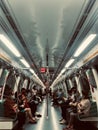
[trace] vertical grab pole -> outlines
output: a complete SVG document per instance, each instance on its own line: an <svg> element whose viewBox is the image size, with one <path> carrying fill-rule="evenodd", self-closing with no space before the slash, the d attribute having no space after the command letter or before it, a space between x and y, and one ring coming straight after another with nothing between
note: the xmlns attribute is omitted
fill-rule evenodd
<svg viewBox="0 0 98 130"><path fill-rule="evenodd" d="M47 106L47 112L46 117L48 120L48 86L46 89L46 94Z"/></svg>
<svg viewBox="0 0 98 130"><path fill-rule="evenodd" d="M46 87L46 102L47 106L46 117L48 120L48 95L49 83L49 71L47 66L47 73L46 71L47 75L47 82L45 83Z"/></svg>
<svg viewBox="0 0 98 130"><path fill-rule="evenodd" d="M49 71L48 64L49 66L48 62L50 62L48 60L49 56L48 58L49 48L48 43L48 39L47 37L47 41L46 52L46 64L47 68L46 73L47 77L46 86L46 95L47 107L47 113L46 117L48 120L48 95L49 83Z"/></svg>

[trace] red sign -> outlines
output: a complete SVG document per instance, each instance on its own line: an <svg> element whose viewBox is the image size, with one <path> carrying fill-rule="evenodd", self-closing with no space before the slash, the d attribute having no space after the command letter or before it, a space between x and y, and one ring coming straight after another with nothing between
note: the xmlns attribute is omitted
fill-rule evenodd
<svg viewBox="0 0 98 130"><path fill-rule="evenodd" d="M47 68L44 67L40 68L40 72L43 73L47 72L46 71L46 69Z"/></svg>

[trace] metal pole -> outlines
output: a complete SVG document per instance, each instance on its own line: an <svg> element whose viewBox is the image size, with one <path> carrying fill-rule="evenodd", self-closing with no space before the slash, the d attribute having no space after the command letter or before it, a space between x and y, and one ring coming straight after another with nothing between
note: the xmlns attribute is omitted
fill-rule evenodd
<svg viewBox="0 0 98 130"><path fill-rule="evenodd" d="M47 73L46 71L47 76L46 87L46 102L47 106L46 117L48 120L48 95L49 83L49 74L48 65L47 68Z"/></svg>
<svg viewBox="0 0 98 130"><path fill-rule="evenodd" d="M48 120L48 86L46 89L46 96L47 106L47 110L46 117Z"/></svg>

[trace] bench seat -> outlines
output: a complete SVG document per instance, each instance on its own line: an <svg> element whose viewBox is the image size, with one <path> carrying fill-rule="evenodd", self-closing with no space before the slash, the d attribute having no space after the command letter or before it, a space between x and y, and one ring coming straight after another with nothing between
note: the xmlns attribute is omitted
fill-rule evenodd
<svg viewBox="0 0 98 130"><path fill-rule="evenodd" d="M0 130L12 130L18 122L17 120L5 117L0 117Z"/></svg>
<svg viewBox="0 0 98 130"><path fill-rule="evenodd" d="M81 118L80 121L93 121L91 122L95 121L98 121L98 117L84 117L86 118Z"/></svg>

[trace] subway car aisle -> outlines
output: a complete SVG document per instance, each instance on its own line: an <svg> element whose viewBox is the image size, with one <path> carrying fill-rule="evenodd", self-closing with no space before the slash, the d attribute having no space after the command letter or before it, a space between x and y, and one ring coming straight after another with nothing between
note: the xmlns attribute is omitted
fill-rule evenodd
<svg viewBox="0 0 98 130"><path fill-rule="evenodd" d="M58 107L55 107L51 106L51 103L49 99L48 104L48 112L47 109L47 101L45 98L42 104L39 109L40 114L42 114L42 117L38 120L37 124L28 124L30 123L25 124L24 129L25 130L62 130L64 127L64 125L60 125L59 122L60 117L61 119L60 112L60 111Z"/></svg>

